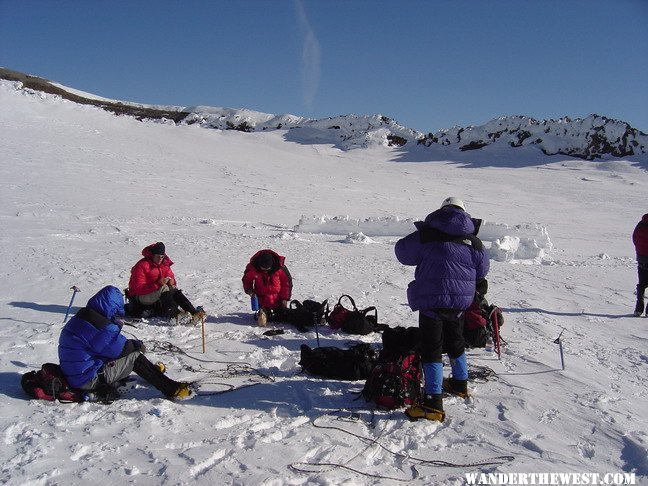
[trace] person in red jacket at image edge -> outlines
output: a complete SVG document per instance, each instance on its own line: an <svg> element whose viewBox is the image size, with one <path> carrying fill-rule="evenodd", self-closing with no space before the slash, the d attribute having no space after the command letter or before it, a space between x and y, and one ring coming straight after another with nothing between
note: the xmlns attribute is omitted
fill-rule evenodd
<svg viewBox="0 0 648 486"><path fill-rule="evenodd" d="M638 284L636 288L637 299L634 314L638 318L644 311L644 297L645 291L648 286L648 213L643 215L642 219L636 226L633 232L632 238L635 246L638 266ZM648 309L646 309L646 315L648 318Z"/></svg>
<svg viewBox="0 0 648 486"><path fill-rule="evenodd" d="M255 314L255 318L260 326L265 326L268 320L281 320L282 310L286 308L291 298L292 290L292 277L286 266L284 257L269 249L259 251L253 255L246 267L242 278L243 288L246 294L251 295L256 294L259 302L259 311Z"/></svg>

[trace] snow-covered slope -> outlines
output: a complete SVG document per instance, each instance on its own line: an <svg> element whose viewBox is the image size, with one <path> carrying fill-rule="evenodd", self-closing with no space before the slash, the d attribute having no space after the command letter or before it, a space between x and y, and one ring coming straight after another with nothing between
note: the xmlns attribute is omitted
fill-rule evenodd
<svg viewBox="0 0 648 486"><path fill-rule="evenodd" d="M643 166L624 160L597 162L534 155L520 147L518 169L502 164L485 148L482 166L462 166L418 146L415 163L402 160L402 148L372 145L362 150L343 151L329 143L317 144L306 128L244 132L143 122L6 82L0 84L0 410L0 482L8 484L179 484L292 485L315 484L391 485L399 483L464 485L466 473L587 473L633 475L638 485L648 476L647 366L648 320L631 317L637 273L630 233L647 208L648 174ZM414 269L399 265L393 254L394 242L449 195L463 198L471 215L486 220L480 234L492 248L489 300L504 309L506 346L501 360L481 349L468 352L473 378L490 368L495 374L488 379L471 381L472 399L446 399L446 423L408 422L402 411L384 412L354 398L364 383L317 379L303 374L298 364L300 344L317 345L317 334L279 325L286 333L269 337L253 323L240 278L250 256L258 249L270 247L283 254L294 278L294 298L336 301L345 292L361 307L376 306L382 323L414 327L418 319L406 305L406 290ZM51 403L27 400L19 385L21 374L57 359L57 341L74 284L80 288L73 311L104 285L127 286L130 269L146 244L164 240L182 290L211 313L205 325L206 352L202 352L201 329L151 323L125 329L128 336L145 340L151 360L163 360L173 378L200 381L202 391L224 392L179 403L167 401L140 381L131 395L111 405ZM323 327L318 330L321 345L344 347L357 340L380 346L379 334L357 338ZM566 368L562 370L556 338L562 332Z"/></svg>

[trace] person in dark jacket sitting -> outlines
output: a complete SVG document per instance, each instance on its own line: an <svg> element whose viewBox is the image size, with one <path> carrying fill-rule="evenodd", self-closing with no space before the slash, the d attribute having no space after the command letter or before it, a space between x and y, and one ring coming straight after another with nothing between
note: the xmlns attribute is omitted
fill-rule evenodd
<svg viewBox="0 0 648 486"><path fill-rule="evenodd" d="M636 304L634 314L637 318L644 312L645 306L644 301L645 291L648 286L648 213L643 215L642 219L635 227L632 238L635 246L638 269L638 284L636 288ZM648 316L648 308L645 315Z"/></svg>
<svg viewBox="0 0 648 486"><path fill-rule="evenodd" d="M66 324L62 330L59 339L58 351L60 366L71 387L89 391L98 389L112 391L111 386L124 379L133 371L162 392L169 399L182 399L190 397L192 393L189 384L175 381L166 376L160 367L152 363L144 356L145 345L139 340L126 339L121 333L121 325L117 318L124 315L124 299L119 289L113 286L106 286L90 298L86 306L78 311Z"/></svg>
<svg viewBox="0 0 648 486"><path fill-rule="evenodd" d="M424 418L430 420L443 421L445 417L442 401L442 390L464 397L469 397L467 386L468 374L463 335L463 314L473 301L476 289L476 282L487 275L489 268L488 254L481 241L475 235L475 224L465 209L464 202L453 196L443 201L441 208L428 215L424 221L415 223L416 231L398 241L395 247L396 258L404 265L416 266L415 278L408 286L407 294L410 307L413 311L419 311L419 326L421 333L421 358L424 375L424 394L422 402L408 408L405 413L412 419ZM453 377L443 380L442 354L444 350L449 354Z"/></svg>

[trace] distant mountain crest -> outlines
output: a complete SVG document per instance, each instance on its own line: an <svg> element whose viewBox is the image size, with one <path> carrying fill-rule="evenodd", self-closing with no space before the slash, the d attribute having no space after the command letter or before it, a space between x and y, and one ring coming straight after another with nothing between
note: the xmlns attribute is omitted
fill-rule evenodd
<svg viewBox="0 0 648 486"><path fill-rule="evenodd" d="M621 121L593 114L583 119L562 118L557 120L538 120L523 116L507 116L494 119L481 126L455 127L427 135L400 125L390 118L380 115L365 116L347 115L316 120L287 114L273 115L250 110L199 106L193 107L153 106L106 99L65 87L42 78L0 68L0 79L22 83L21 88L53 94L76 103L93 105L116 114L132 116L139 120L160 120L189 125L195 124L207 128L251 132L271 130L287 130L286 140L333 144L343 150L379 145L388 146L416 146L432 148L439 147L461 151L479 150L488 146L512 149L523 147L535 147L546 155L564 155L590 160L604 157L624 157L648 154L648 135Z"/></svg>
<svg viewBox="0 0 648 486"><path fill-rule="evenodd" d="M418 141L428 147L437 144L444 146L456 146L462 151L479 149L488 145L507 145L513 148L525 146L536 146L547 155L561 154L591 160L606 155L617 157L624 157L648 153L648 136L624 122L593 114L583 119L572 119L565 117L558 120L539 120L522 116L503 117L492 120L483 125L443 130L434 135L430 134Z"/></svg>

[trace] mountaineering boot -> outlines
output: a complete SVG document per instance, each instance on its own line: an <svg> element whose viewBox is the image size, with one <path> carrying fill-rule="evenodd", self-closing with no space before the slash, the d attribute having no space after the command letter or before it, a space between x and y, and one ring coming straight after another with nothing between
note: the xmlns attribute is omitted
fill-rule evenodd
<svg viewBox="0 0 648 486"><path fill-rule="evenodd" d="M134 363L133 371L164 394L168 398L174 398L175 394L183 384L173 380L164 374L160 366L152 363L141 353L137 358Z"/></svg>
<svg viewBox="0 0 648 486"><path fill-rule="evenodd" d="M445 420L445 413L443 410L442 395L433 394L435 395L425 395L422 402L411 406L405 410L405 414L413 421L421 419L442 422Z"/></svg>
<svg viewBox="0 0 648 486"><path fill-rule="evenodd" d="M185 400L194 397L194 392L191 388L190 383L181 383L175 391L172 396L167 397L176 400Z"/></svg>
<svg viewBox="0 0 648 486"><path fill-rule="evenodd" d="M460 380L450 377L448 378L444 378L443 383L443 390L447 393L458 396L465 399L471 396L468 390L467 385L467 380Z"/></svg>
<svg viewBox="0 0 648 486"><path fill-rule="evenodd" d="M262 307L257 313L256 319L259 326L264 327L267 325L268 318L267 313Z"/></svg>

